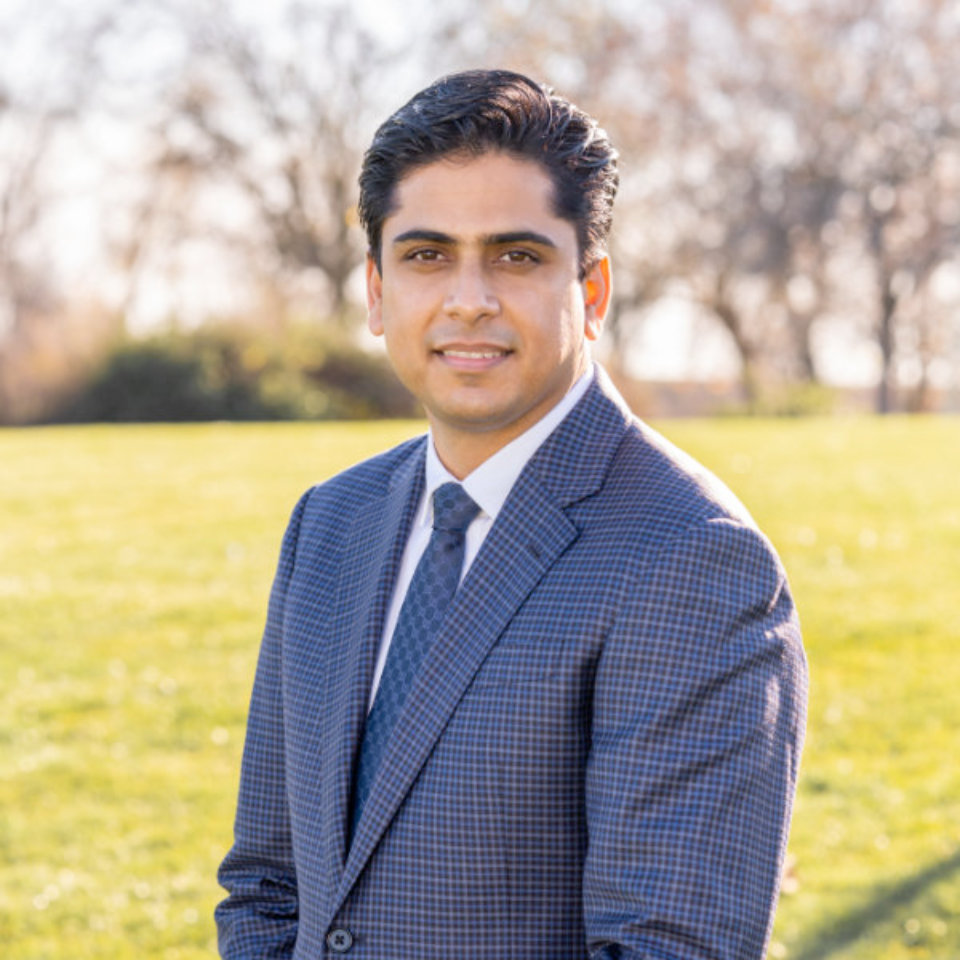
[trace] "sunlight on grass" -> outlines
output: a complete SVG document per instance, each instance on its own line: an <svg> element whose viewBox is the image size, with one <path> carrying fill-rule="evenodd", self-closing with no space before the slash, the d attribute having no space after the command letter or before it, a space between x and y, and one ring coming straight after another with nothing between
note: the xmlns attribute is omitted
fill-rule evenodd
<svg viewBox="0 0 960 960"><path fill-rule="evenodd" d="M105 427L0 431L0 690L4 705L0 725L0 939L10 960L210 957L215 951L211 910L221 895L213 875L229 843L245 715L269 584L287 515L304 487L420 430L418 423ZM886 420L725 421L665 423L664 432L727 479L774 541L791 576L803 619L812 675L810 728L791 846L794 863L779 914L771 957L861 960L954 959L960 955L960 772L953 760L960 726L960 592L960 421L894 418Z"/></svg>

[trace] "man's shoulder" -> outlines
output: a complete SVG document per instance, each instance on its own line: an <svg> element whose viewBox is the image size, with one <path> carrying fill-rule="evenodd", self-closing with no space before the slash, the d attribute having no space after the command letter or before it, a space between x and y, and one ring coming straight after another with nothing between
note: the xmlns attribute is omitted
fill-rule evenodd
<svg viewBox="0 0 960 960"><path fill-rule="evenodd" d="M642 571L655 568L671 570L696 579L701 586L712 582L724 570L739 570L744 577L774 588L784 575L776 550L736 495L710 470L643 422L635 419L627 429L612 460L601 491L575 507L585 547L596 558L595 576L601 568L611 572L615 579L631 579Z"/></svg>
<svg viewBox="0 0 960 960"><path fill-rule="evenodd" d="M662 537L713 519L723 519L750 526L755 525L746 508L716 475L632 412L600 366L593 385L532 461L537 481L561 503L580 503L595 520L606 516L627 537Z"/></svg>
<svg viewBox="0 0 960 960"><path fill-rule="evenodd" d="M713 520L730 520L743 525L754 527L755 523L748 510L726 484L708 468L643 421L635 418L626 432L611 465L606 491L621 500L624 515L656 523L664 533L670 528L677 530Z"/></svg>
<svg viewBox="0 0 960 960"><path fill-rule="evenodd" d="M422 466L427 436L421 435L351 466L332 477L312 487L305 496L305 510L312 515L332 511L341 519L366 505L382 499L398 479Z"/></svg>

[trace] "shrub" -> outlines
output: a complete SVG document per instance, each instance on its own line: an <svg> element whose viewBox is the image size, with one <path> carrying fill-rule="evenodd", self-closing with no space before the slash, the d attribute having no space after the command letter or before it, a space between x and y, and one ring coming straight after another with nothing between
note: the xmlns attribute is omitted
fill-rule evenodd
<svg viewBox="0 0 960 960"><path fill-rule="evenodd" d="M296 329L281 339L270 339L243 328L211 327L188 333L169 334L142 340L125 340L111 350L93 376L68 398L48 420L59 422L130 422L307 419L345 419L415 415L415 402L398 382L385 357L370 354L345 341L335 341L317 331Z"/></svg>

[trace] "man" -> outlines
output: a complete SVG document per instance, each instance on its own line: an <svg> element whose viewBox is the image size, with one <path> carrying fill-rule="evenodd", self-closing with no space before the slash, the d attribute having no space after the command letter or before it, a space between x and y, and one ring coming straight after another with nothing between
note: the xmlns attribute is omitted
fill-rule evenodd
<svg viewBox="0 0 960 960"><path fill-rule="evenodd" d="M444 78L413 98L378 130L361 172L360 216L368 235L367 285L370 329L384 338L392 364L426 410L431 432L349 470L306 493L292 514L274 584L250 713L234 845L219 874L230 895L217 910L221 949L226 958L336 956L390 960L627 957L749 960L763 956L776 898L803 730L805 669L793 605L778 560L743 508L716 480L631 415L588 353L610 303L610 271L605 245L617 181L615 152L594 120L516 73L483 70Z"/></svg>

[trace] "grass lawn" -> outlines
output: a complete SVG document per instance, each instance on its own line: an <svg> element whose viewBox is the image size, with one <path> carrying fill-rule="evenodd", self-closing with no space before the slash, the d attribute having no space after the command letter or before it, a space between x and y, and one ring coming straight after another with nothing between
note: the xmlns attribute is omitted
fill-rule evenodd
<svg viewBox="0 0 960 960"><path fill-rule="evenodd" d="M287 515L305 486L420 430L418 423L54 428L0 432L0 943L8 960L119 960L214 956L213 906L221 896L213 875L229 843L245 715L269 584ZM782 553L800 606L812 672L810 727L791 845L794 863L778 917L770 958L876 960L960 958L960 763L960 554L960 420L891 418L833 420L672 422L660 425L669 436L719 473L741 495Z"/></svg>

